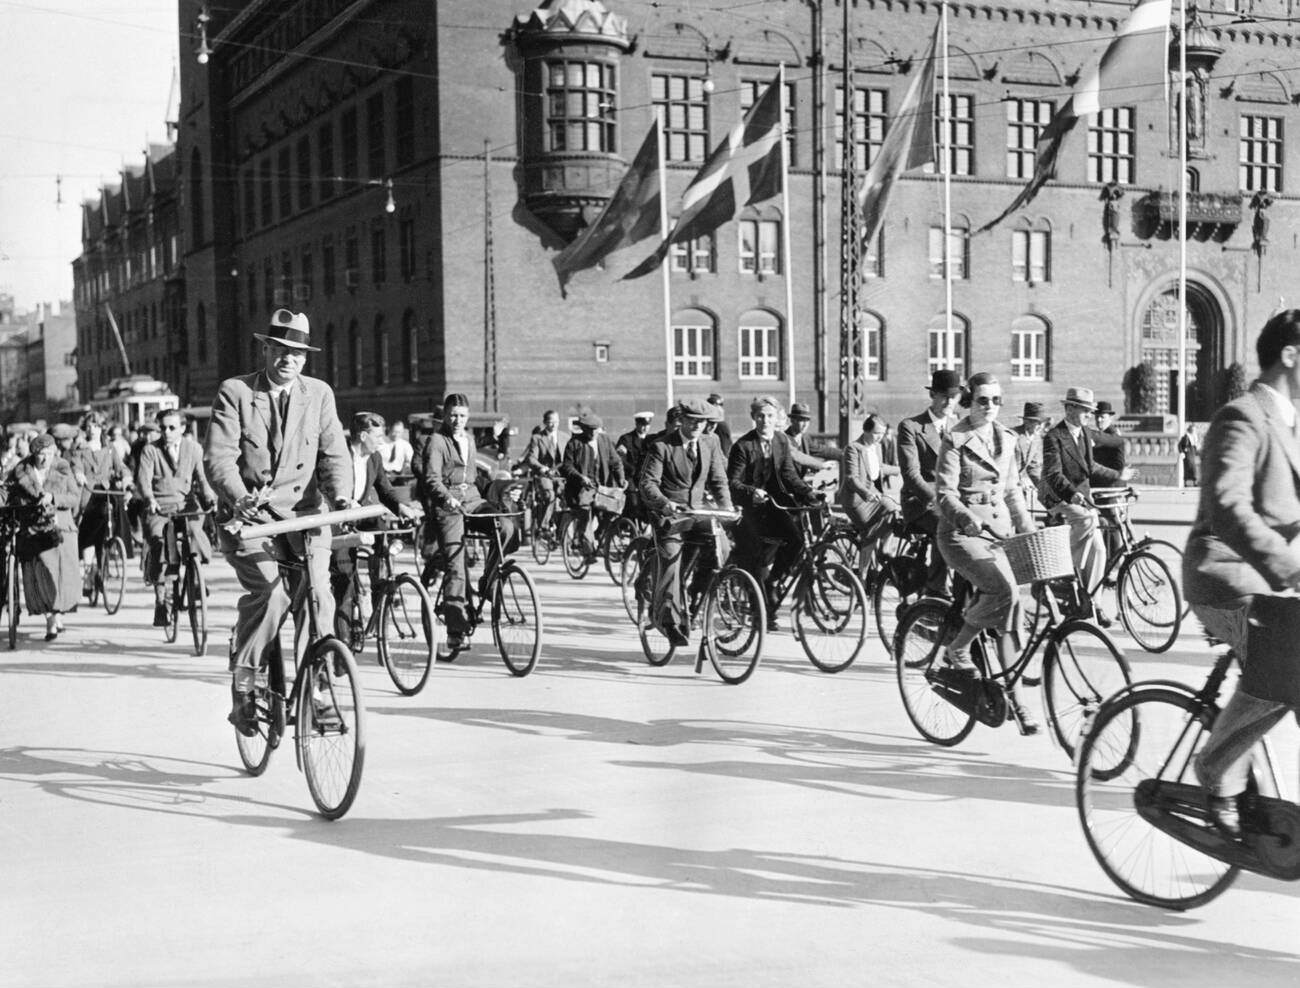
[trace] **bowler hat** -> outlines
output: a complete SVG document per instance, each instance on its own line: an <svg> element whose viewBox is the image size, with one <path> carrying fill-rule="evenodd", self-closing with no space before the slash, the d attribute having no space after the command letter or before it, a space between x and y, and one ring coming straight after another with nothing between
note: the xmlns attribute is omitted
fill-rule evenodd
<svg viewBox="0 0 1300 988"><path fill-rule="evenodd" d="M679 403L680 415L686 418L702 419L706 421L718 421L722 419L721 411L718 407L707 402L696 398L684 399Z"/></svg>
<svg viewBox="0 0 1300 988"><path fill-rule="evenodd" d="M724 396L719 393L710 393L707 398L708 403L715 405L720 405L724 404Z"/></svg>
<svg viewBox="0 0 1300 988"><path fill-rule="evenodd" d="M1092 389L1079 387L1072 387L1067 389L1063 404L1073 404L1094 412L1096 408Z"/></svg>
<svg viewBox="0 0 1300 988"><path fill-rule="evenodd" d="M789 418L794 419L811 420L812 417L810 408L807 404L795 402L793 403L789 412Z"/></svg>
<svg viewBox="0 0 1300 988"><path fill-rule="evenodd" d="M310 327L308 317L303 313L294 313L287 309L282 308L276 310L271 316L268 333L253 333L255 337L269 343L276 343L290 348L316 352L321 349L310 345Z"/></svg>
<svg viewBox="0 0 1300 988"><path fill-rule="evenodd" d="M1044 417L1044 404L1037 402L1026 402L1023 407L1023 412L1021 417L1022 421L1041 421Z"/></svg>
<svg viewBox="0 0 1300 988"><path fill-rule="evenodd" d="M1095 414L1099 415L1103 414L1114 415L1115 411L1112 405L1109 401L1101 400L1096 403Z"/></svg>
<svg viewBox="0 0 1300 988"><path fill-rule="evenodd" d="M934 370L928 390L932 392L959 393L962 388L962 381L959 375L953 370Z"/></svg>
<svg viewBox="0 0 1300 988"><path fill-rule="evenodd" d="M594 431L603 428L603 422L601 418L594 413L588 411L582 413L577 420L578 425Z"/></svg>

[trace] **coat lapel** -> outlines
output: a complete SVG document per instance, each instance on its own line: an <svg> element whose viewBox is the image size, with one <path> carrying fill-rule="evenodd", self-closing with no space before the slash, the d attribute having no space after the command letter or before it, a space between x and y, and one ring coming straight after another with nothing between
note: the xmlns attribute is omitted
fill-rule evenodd
<svg viewBox="0 0 1300 988"><path fill-rule="evenodd" d="M997 457L993 451L978 432L972 431L966 444L967 450L985 463L994 470L998 469Z"/></svg>
<svg viewBox="0 0 1300 988"><path fill-rule="evenodd" d="M1271 398L1258 389L1252 389L1252 393L1261 407L1276 441L1280 444L1294 473L1300 479L1300 444L1293 433L1282 420Z"/></svg>
<svg viewBox="0 0 1300 988"><path fill-rule="evenodd" d="M937 426L930 417L928 413L923 413L922 432L929 447L937 456L940 451L941 445L941 437Z"/></svg>

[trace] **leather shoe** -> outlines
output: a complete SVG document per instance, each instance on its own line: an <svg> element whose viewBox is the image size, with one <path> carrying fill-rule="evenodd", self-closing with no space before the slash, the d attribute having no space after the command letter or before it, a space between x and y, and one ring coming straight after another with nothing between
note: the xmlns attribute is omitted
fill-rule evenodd
<svg viewBox="0 0 1300 988"><path fill-rule="evenodd" d="M1094 619L1097 625L1104 629L1109 628L1113 625L1113 621L1100 607L1094 608Z"/></svg>
<svg viewBox="0 0 1300 988"><path fill-rule="evenodd" d="M689 645L689 637L685 630L678 626L674 625L670 625L662 630L664 635L670 644L675 647L684 647Z"/></svg>
<svg viewBox="0 0 1300 988"><path fill-rule="evenodd" d="M255 698L252 693L238 692L232 689L232 709L227 719L243 737L253 737L258 733L257 714Z"/></svg>
<svg viewBox="0 0 1300 988"><path fill-rule="evenodd" d="M958 649L948 646L945 650L944 661L949 668L954 671L974 676L978 671L970 656L969 647Z"/></svg>
<svg viewBox="0 0 1300 988"><path fill-rule="evenodd" d="M1241 821L1240 796L1213 796L1207 789L1205 800L1207 817L1212 825L1224 836L1234 840L1238 840L1242 837Z"/></svg>
<svg viewBox="0 0 1300 988"><path fill-rule="evenodd" d="M153 622L154 627L164 628L170 626L170 618L169 609L167 605L163 603L156 603Z"/></svg>
<svg viewBox="0 0 1300 988"><path fill-rule="evenodd" d="M463 636L450 633L439 647L435 658L437 662L448 663L453 662L460 653L467 648Z"/></svg>
<svg viewBox="0 0 1300 988"><path fill-rule="evenodd" d="M779 632L781 628L778 618L773 616L768 618L766 631L770 632Z"/></svg>
<svg viewBox="0 0 1300 988"><path fill-rule="evenodd" d="M1018 696L1013 693L1008 699L1008 713L1010 718L1016 721L1021 735L1026 736L1036 735L1041 729L1039 724L1033 716L1021 702Z"/></svg>

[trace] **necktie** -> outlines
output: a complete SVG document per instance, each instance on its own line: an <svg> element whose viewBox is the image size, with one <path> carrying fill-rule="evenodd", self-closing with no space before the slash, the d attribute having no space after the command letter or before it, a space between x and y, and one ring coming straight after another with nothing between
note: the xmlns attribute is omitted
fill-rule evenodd
<svg viewBox="0 0 1300 988"><path fill-rule="evenodd" d="M289 405L289 393L287 387L280 392L278 401L279 411L279 421L278 426L281 438L283 438Z"/></svg>
<svg viewBox="0 0 1300 988"><path fill-rule="evenodd" d="M698 450L696 441L693 440L688 443L688 458L693 468L698 464Z"/></svg>

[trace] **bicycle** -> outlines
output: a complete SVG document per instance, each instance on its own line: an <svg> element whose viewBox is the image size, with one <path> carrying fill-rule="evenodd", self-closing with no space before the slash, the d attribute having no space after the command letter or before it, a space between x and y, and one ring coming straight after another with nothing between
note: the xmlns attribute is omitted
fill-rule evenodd
<svg viewBox="0 0 1300 988"><path fill-rule="evenodd" d="M0 604L7 612L7 635L9 650L17 648L17 632L21 614L21 565L18 560L16 550L16 539L20 529L19 508L5 506L0 509L0 549L4 555L4 565L0 572L4 581L3 592L0 596Z"/></svg>
<svg viewBox="0 0 1300 988"><path fill-rule="evenodd" d="M1067 528L1051 527L1001 541L1019 585L1032 584L1042 603L1044 618L1030 633L1012 667L996 671L996 650L983 630L972 643L971 656L978 670L974 676L948 667L941 653L962 625L962 616L975 592L968 580L953 572L953 599L925 597L909 608L898 629L895 650L896 677L906 714L923 739L942 746L956 746L969 735L977 722L996 729L1013 716L1008 696L1023 678L1039 649L1043 649L1042 684L1046 718L1056 741L1071 758L1088 723L1104 699L1131 682L1129 663L1105 631L1090 621L1063 613L1057 596L1076 595L1081 601L1076 611L1087 613L1086 591L1073 568Z"/></svg>
<svg viewBox="0 0 1300 988"><path fill-rule="evenodd" d="M579 532L576 512L568 511L561 532L561 552L566 572L572 579L582 580L596 559L603 559L605 570L616 586L621 586L622 566L629 545L638 535L637 527L630 519L622 515L623 499L617 488L600 487L598 491L598 498L591 511L611 515L595 544L591 547L584 532Z"/></svg>
<svg viewBox="0 0 1300 988"><path fill-rule="evenodd" d="M394 561L410 544L413 550L416 526L387 528L381 532L357 533L356 545L347 549L353 558L349 578L352 606L346 614L340 606L335 612L335 636L347 642L355 657L361 653L368 638L375 638L378 656L398 691L405 696L417 695L427 683L436 650L437 636L432 605L427 592L416 576L409 573L394 574ZM378 577L369 590L373 607L368 620L362 620L362 563L377 556L380 566Z"/></svg>
<svg viewBox="0 0 1300 988"><path fill-rule="evenodd" d="M534 670L539 659L543 640L543 624L540 603L532 578L519 564L505 554L499 519L520 517L522 512L483 512L465 516L492 519L498 566L484 586L477 588L467 574L465 590L468 627L465 637L470 638L483 620L483 608L490 603L489 618L496 647L509 672L516 677L526 676ZM430 567L431 580L424 586L434 603L434 615L441 618L444 613L445 559L443 568ZM487 539L466 531L465 542Z"/></svg>
<svg viewBox="0 0 1300 988"><path fill-rule="evenodd" d="M204 656L208 637L207 620L207 591L200 554L192 543L188 525L176 523L206 517L211 511L186 511L173 514L169 517L163 536L164 546L175 545L180 564L174 575L164 571L163 580L173 576L166 592L169 620L164 630L164 639L169 644L178 640L180 613L185 608L189 620L194 656Z"/></svg>
<svg viewBox="0 0 1300 988"><path fill-rule="evenodd" d="M545 565L549 560L551 553L560 546L560 533L559 520L562 515L558 489L548 507L538 508L539 477L535 476L530 479L521 508L529 520L528 536L532 555L537 565Z"/></svg>
<svg viewBox="0 0 1300 988"><path fill-rule="evenodd" d="M288 557L273 540L267 544L278 560L282 575L292 588L290 612L299 618L306 613L307 642L295 664L292 688L286 692L285 662L278 645L263 656L254 685L257 732L249 738L235 730L237 748L246 771L253 776L262 775L292 719L297 767L304 773L313 802L323 817L332 821L346 814L359 791L365 755L365 713L354 659L346 644L331 635L322 635L309 564L314 533L333 524L349 524L385 514L382 504L301 517L266 524L237 526L233 529L246 543L301 531L304 544L301 558Z"/></svg>
<svg viewBox="0 0 1300 988"><path fill-rule="evenodd" d="M1225 891L1243 869L1285 881L1300 880L1300 806L1282 797L1272 751L1265 738L1251 751L1251 809L1241 815L1242 841L1221 833L1208 816L1203 790L1197 783L1191 767L1219 713L1218 696L1237 657L1231 649L1222 652L1199 690L1173 680L1150 680L1129 685L1106 700L1092 721L1080 748L1075 777L1076 808L1089 848L1106 875L1131 899L1164 908L1184 910L1205 904ZM1210 647L1222 643L1206 636Z"/></svg>
<svg viewBox="0 0 1300 988"><path fill-rule="evenodd" d="M116 529L117 509L110 499L106 515L105 529L94 549L94 555L87 577L88 591L86 595L90 606L95 607L102 600L107 614L111 616L117 613L121 605L126 585L126 546ZM130 492L92 487L91 494L111 499L115 497L126 498Z"/></svg>

